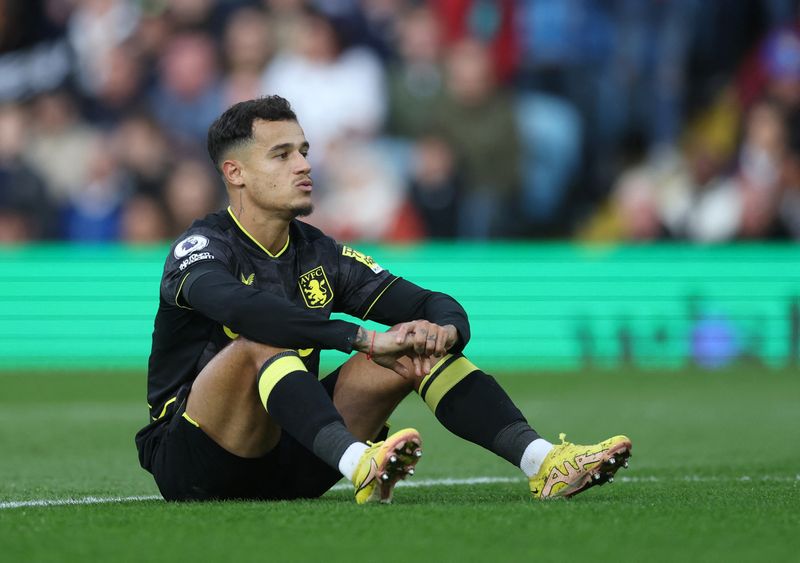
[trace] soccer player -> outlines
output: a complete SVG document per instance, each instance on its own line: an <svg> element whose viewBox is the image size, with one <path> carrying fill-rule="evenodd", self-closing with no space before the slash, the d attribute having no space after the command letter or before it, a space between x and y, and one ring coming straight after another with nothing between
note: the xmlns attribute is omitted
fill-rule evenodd
<svg viewBox="0 0 800 563"><path fill-rule="evenodd" d="M413 428L387 434L386 419L405 396L415 390L448 430L503 457L526 473L533 498L568 496L611 479L620 465L627 465L632 442L620 435L595 445L551 444L537 434L498 383L462 354L471 334L464 309L448 295L426 290L388 272L368 256L338 243L296 218L311 213L313 184L307 159L309 144L287 100L273 96L236 104L223 113L208 130L208 150L227 187L230 207L197 221L172 246L164 267L149 363L148 392L151 420L135 437L141 465L152 473L165 500L312 498L320 496L343 476L354 484L356 502L390 501L396 481L412 474L422 452L420 435ZM317 379L320 349L359 352L322 380ZM358 324L329 318L334 310L394 327L386 332L368 331Z"/></svg>

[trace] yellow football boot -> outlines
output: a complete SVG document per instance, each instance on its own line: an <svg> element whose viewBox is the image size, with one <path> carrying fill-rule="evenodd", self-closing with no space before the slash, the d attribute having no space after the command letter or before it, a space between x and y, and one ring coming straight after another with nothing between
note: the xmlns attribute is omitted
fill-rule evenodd
<svg viewBox="0 0 800 563"><path fill-rule="evenodd" d="M559 435L563 443L554 446L545 458L537 474L528 480L532 496L537 499L570 497L591 487L613 481L613 476L620 467L627 467L632 447L630 439L625 436L615 436L598 444L588 445L577 445L565 441L565 434Z"/></svg>
<svg viewBox="0 0 800 563"><path fill-rule="evenodd" d="M354 478L355 498L358 504L377 501L384 503L391 502L394 487L398 481L414 474L415 466L422 455L421 438L417 430L411 428L407 428L394 433L382 442L368 443L370 446L363 454L356 469Z"/></svg>

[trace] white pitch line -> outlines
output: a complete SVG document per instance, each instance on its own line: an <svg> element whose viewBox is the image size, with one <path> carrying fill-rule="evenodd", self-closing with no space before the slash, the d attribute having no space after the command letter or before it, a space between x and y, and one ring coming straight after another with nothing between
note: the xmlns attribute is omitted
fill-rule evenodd
<svg viewBox="0 0 800 563"><path fill-rule="evenodd" d="M522 482L522 478L494 477L490 477L478 477L458 479L453 478L431 479L418 479L401 481L397 483L396 487L406 487L410 488L421 487L446 486L488 484L518 482ZM341 483L335 486L330 490L348 490L353 488L352 484L346 483Z"/></svg>
<svg viewBox="0 0 800 563"><path fill-rule="evenodd" d="M74 499L70 498L64 499L40 499L21 501L10 501L0 502L0 509L5 509L33 507L70 506L117 503L134 501L157 500L163 497L152 495L148 496L103 497L96 497L92 496Z"/></svg>
<svg viewBox="0 0 800 563"><path fill-rule="evenodd" d="M79 498L55 499L40 499L13 501L0 501L0 510L5 509L43 507L74 506L160 500L161 496L153 495L144 496L102 497L91 496ZM766 475L755 477L744 475L736 477L725 477L692 475L670 478L651 476L618 476L616 481L625 483L692 482L800 482L800 473L793 476ZM498 477L486 476L460 479L450 478L404 481L399 482L396 486L407 488L417 488L441 486L456 486L524 482L522 478ZM349 490L353 486L347 483L342 483L334 486L331 490Z"/></svg>

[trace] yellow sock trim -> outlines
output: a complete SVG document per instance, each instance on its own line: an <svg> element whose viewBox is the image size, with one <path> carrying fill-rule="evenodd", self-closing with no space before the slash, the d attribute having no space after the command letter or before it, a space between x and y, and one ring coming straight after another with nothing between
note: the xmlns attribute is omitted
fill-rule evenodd
<svg viewBox="0 0 800 563"><path fill-rule="evenodd" d="M307 371L306 367L298 356L294 355L287 355L279 358L269 364L260 375L258 383L258 388L261 401L266 410L269 396L276 384L284 377L292 372L301 371Z"/></svg>
<svg viewBox="0 0 800 563"><path fill-rule="evenodd" d="M419 387L420 391L425 390L428 384L432 377L436 376L438 371L441 367L444 364L454 356L451 354L447 354L433 366L429 374L423 378Z"/></svg>
<svg viewBox="0 0 800 563"><path fill-rule="evenodd" d="M437 407L442 398L457 384L468 375L479 369L467 359L463 356L458 358L448 365L439 373L434 368L426 378L420 388L422 392L422 396L429 408L435 413ZM445 362L437 362L437 366ZM430 382L426 390L425 386Z"/></svg>

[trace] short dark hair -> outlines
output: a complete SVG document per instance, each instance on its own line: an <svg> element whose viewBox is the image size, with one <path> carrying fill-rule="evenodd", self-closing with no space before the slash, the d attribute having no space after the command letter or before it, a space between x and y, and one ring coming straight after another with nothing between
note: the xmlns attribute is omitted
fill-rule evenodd
<svg viewBox="0 0 800 563"><path fill-rule="evenodd" d="M216 168L221 172L221 160L226 152L232 147L252 139L253 127L253 120L258 119L269 121L298 121L295 114L287 100L277 95L272 95L237 103L229 108L213 122L208 131L207 142L207 147L209 155Z"/></svg>

